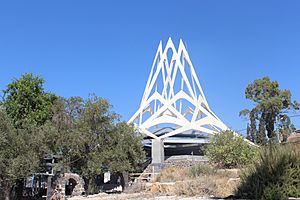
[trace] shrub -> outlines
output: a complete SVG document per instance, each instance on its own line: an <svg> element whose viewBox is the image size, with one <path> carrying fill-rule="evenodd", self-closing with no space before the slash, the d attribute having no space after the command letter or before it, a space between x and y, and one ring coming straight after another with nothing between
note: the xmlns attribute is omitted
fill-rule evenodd
<svg viewBox="0 0 300 200"><path fill-rule="evenodd" d="M262 150L259 160L248 168L248 170L243 174L241 178L242 180L240 185L237 189L236 194L239 197L249 199L286 199L289 197L300 197L300 152L299 145L291 146L288 145L284 146L275 146L271 147L269 146Z"/></svg>
<svg viewBox="0 0 300 200"><path fill-rule="evenodd" d="M242 166L247 165L254 159L256 158L257 152L257 148L246 143L243 138L238 136L232 131L227 130L215 135L211 139L211 143L207 147L205 151L205 155L209 158L211 162L216 163L218 167L225 168L234 168Z"/></svg>

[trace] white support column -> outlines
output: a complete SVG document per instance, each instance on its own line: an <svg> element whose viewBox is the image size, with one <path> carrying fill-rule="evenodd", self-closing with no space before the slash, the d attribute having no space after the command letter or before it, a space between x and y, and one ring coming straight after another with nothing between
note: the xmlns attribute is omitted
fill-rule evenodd
<svg viewBox="0 0 300 200"><path fill-rule="evenodd" d="M152 139L152 150L151 148L152 154L152 163L155 164L162 164L164 161L164 143L162 139Z"/></svg>

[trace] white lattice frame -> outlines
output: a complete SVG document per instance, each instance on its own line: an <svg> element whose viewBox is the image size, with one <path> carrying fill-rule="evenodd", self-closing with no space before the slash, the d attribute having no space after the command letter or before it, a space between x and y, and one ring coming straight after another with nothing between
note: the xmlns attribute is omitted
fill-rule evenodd
<svg viewBox="0 0 300 200"><path fill-rule="evenodd" d="M170 37L163 51L162 42L160 42L158 48L152 67L146 86L142 100L139 108L129 121L128 123L135 122L140 132L145 133L146 135L155 139L164 139L190 130L194 130L208 134L214 134L217 132L228 129L226 125L213 113L208 104L190 58L181 39L177 52L174 45ZM180 127L164 135L157 136L149 131L150 128L160 124L164 124L167 123L171 123ZM163 81L163 90L161 94L156 91L151 95L151 92L156 85L159 73L162 73ZM182 74L181 89L176 95L173 88L177 72ZM181 103L178 109L175 102L180 99L184 99L193 105L195 109L190 108L182 112L182 105ZM189 67L191 74L191 79L190 81L183 67ZM143 122L143 114L146 112L150 112L150 117ZM169 64L167 53L170 48L173 54ZM156 106L156 101L159 101L164 105L158 109ZM190 120L184 116L187 113L192 114L192 119ZM205 117L198 119L197 118L201 112L206 115ZM184 91L184 85L185 83L188 91ZM154 108L149 104L154 101ZM197 91L196 86L201 93L197 95ZM179 59L183 53L182 60ZM156 71L154 70L157 65Z"/></svg>

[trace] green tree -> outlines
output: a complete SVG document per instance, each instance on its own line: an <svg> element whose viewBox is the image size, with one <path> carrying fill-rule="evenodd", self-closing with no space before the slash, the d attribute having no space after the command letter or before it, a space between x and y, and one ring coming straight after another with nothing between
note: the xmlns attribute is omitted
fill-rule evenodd
<svg viewBox="0 0 300 200"><path fill-rule="evenodd" d="M115 126L110 133L112 139L109 144L105 144L109 147L110 152L106 152L107 154L112 156L108 157L107 161L105 163L108 167L109 171L113 172L117 172L132 171L137 170L140 166L138 165L144 162L144 155L143 146L141 142L143 136L135 134L133 125L129 125L125 122L118 122Z"/></svg>
<svg viewBox="0 0 300 200"><path fill-rule="evenodd" d="M247 124L247 139L254 143L256 143L257 139L257 135L258 133L256 125L258 123L256 122L258 117L255 109L251 110L251 111L247 109L243 109L245 110L240 111L239 115L244 117L245 116L250 118L250 124L251 125Z"/></svg>
<svg viewBox="0 0 300 200"><path fill-rule="evenodd" d="M246 139L249 139L247 140L252 141L251 133L250 132L251 129L248 123L247 125L247 127L246 132L247 130L246 135Z"/></svg>
<svg viewBox="0 0 300 200"><path fill-rule="evenodd" d="M7 163L12 166L10 172L6 171L9 167L3 168L3 173L12 173L11 177L7 177L8 182L4 184L10 187L14 187L14 194L10 195L19 195L22 191L22 183L23 179L33 171L38 172L37 167L41 167L43 164L43 155L48 152L48 149L44 142L45 137L44 132L40 131L40 128L46 121L51 119L52 115L51 107L54 101L57 97L53 94L45 92L43 85L45 81L40 77L29 73L22 75L20 79L15 79L10 83L7 86L3 93L3 100L1 103L1 108L5 110L6 116L13 126L15 128L10 131L7 130L6 137L14 142L9 143L16 149L9 149L11 152L6 159L8 159Z"/></svg>
<svg viewBox="0 0 300 200"><path fill-rule="evenodd" d="M256 120L257 116L256 115L255 110L252 110L250 113L250 128L249 132L250 130L251 141L255 143L256 141L257 132L256 125Z"/></svg>
<svg viewBox="0 0 300 200"><path fill-rule="evenodd" d="M20 79L16 79L7 86L1 106L3 112L1 116L4 120L1 119L0 126L0 185L7 197L11 196L11 189L16 186L16 181L20 181L29 175L40 170L43 165L43 158L45 154L55 154L61 156L60 167L65 171L70 171L78 173L85 177L88 184L92 184L93 177L102 173L107 170L114 172L133 171L143 162L144 154L140 136L136 135L133 127L124 122L119 122L119 115L111 111L111 106L108 101L94 95L84 101L81 97L72 97L68 99L57 97L53 94L45 92L43 86L44 80L40 77L29 74L25 74Z"/></svg>
<svg viewBox="0 0 300 200"><path fill-rule="evenodd" d="M51 110L54 100L57 98L54 94L45 92L43 85L45 81L39 76L35 76L30 73L22 75L20 79L14 79L7 87L3 92L4 94L2 103L7 113L13 120L15 127L20 128L28 124L32 124L41 125L52 118L52 114Z"/></svg>
<svg viewBox="0 0 300 200"><path fill-rule="evenodd" d="M267 140L271 139L275 139L275 125L278 120L278 118L282 113L286 113L293 109L299 109L299 103L291 100L291 92L288 90L281 90L277 81L271 81L269 77L264 77L261 79L255 80L253 83L249 84L245 91L246 98L254 102L256 106L251 110L246 109L240 112L240 115L250 115L250 126L252 131L256 130L256 121L259 121L258 130L256 138L256 142L260 144L264 144Z"/></svg>
<svg viewBox="0 0 300 200"><path fill-rule="evenodd" d="M99 97L93 95L85 101L77 97L73 97L69 99L58 99L54 105L53 125L55 125L56 131L48 129L51 133L47 135L54 135L58 134L56 142L56 150L62 154L62 165L66 171L70 171L78 173L85 177L86 182L88 186L88 193L93 193L93 178L98 175L106 171L115 172L134 171L143 161L144 153L141 141L142 138L135 134L134 127L123 122L119 122L119 116L115 113L111 111L111 106L108 101Z"/></svg>
<svg viewBox="0 0 300 200"><path fill-rule="evenodd" d="M238 136L232 131L227 130L215 135L211 138L211 143L207 147L205 151L205 155L214 163L218 165L219 167L224 168L233 168L243 166L249 164L255 157L257 153L257 147L249 145L250 144L246 143L242 137Z"/></svg>
<svg viewBox="0 0 300 200"><path fill-rule="evenodd" d="M7 199L12 196L12 188L16 187L16 181L20 182L26 177L40 171L43 166L43 158L45 154L55 154L61 156L60 167L66 171L70 171L78 173L86 178L88 185L92 185L94 177L108 170L114 172L133 171L143 162L144 154L140 136L136 135L135 131L132 125L119 121L119 115L111 111L111 106L108 101L94 95L84 101L81 97L72 97L68 99L57 97L53 94L45 92L43 86L44 80L40 77L29 74L25 74L20 79L16 79L8 85L6 90L4 90L4 98L1 104L0 123L0 187L4 191Z"/></svg>
<svg viewBox="0 0 300 200"><path fill-rule="evenodd" d="M292 124L290 118L285 114L279 116L277 124L277 132L281 137L282 142L286 142L290 134L296 130L295 126Z"/></svg>
<svg viewBox="0 0 300 200"><path fill-rule="evenodd" d="M12 190L16 183L16 181L24 178L32 174L40 165L40 158L39 154L37 150L39 147L40 141L39 137L35 137L35 135L31 134L24 134L24 130L18 130L13 126L13 122L2 108L0 111L0 186L4 194L5 200L11 199L12 195Z"/></svg>

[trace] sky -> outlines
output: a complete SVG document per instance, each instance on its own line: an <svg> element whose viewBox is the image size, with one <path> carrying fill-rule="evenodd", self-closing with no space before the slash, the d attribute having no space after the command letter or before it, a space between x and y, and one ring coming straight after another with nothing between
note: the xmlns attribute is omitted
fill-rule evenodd
<svg viewBox="0 0 300 200"><path fill-rule="evenodd" d="M300 1L296 0L269 1L253 0L209 0L131 1L67 0L61 1L57 0L45 1L35 0L13 1L0 1L0 90L5 89L6 85L26 72L31 72L46 79L45 90L64 97L79 96L87 98L89 94L93 93L109 100L113 106L113 110L121 115L123 120L128 120L138 109L155 54L160 40L165 44L170 36L177 45L181 38L185 43L191 59L209 104L212 109L224 123L235 130L242 130L246 128L247 121L239 117L239 110L253 107L253 103L245 99L244 91L248 84L264 76L268 76L273 80L278 81L282 89L289 89L293 95L293 99L300 101ZM293 117L293 123L300 129L300 117Z"/></svg>

